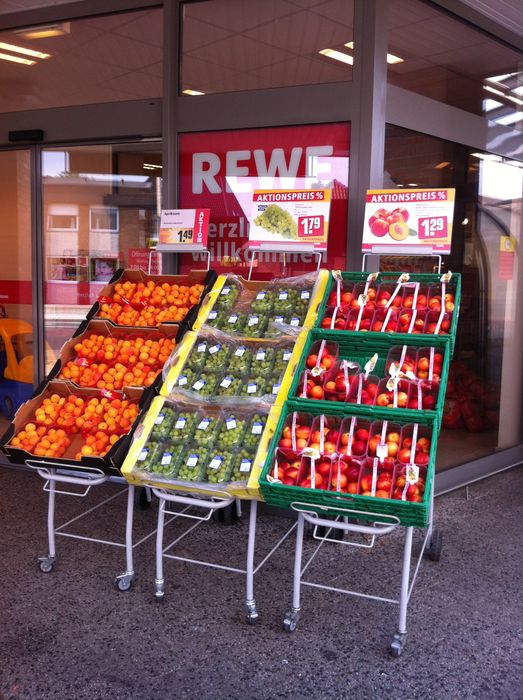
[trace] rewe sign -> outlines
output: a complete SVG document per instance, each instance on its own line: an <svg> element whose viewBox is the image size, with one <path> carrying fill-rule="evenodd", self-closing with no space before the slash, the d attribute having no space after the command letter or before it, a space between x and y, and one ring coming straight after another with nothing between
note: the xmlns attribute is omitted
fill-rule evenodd
<svg viewBox="0 0 523 700"><path fill-rule="evenodd" d="M327 264L335 268L345 269L348 184L349 124L318 125L201 133L182 134L180 138L180 208L211 208L208 236L208 246L211 252L213 266L240 272L245 265L244 247L248 240L249 220L253 190L332 188L331 215ZM185 255L182 260L182 268L187 269L194 266L193 256Z"/></svg>

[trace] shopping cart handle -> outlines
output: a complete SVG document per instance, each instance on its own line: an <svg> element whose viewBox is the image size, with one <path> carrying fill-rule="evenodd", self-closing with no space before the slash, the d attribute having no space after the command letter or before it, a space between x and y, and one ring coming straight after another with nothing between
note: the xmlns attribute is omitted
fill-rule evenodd
<svg viewBox="0 0 523 700"><path fill-rule="evenodd" d="M213 496L208 500L183 496L177 493L170 492L152 487L152 492L160 499L170 502L216 510L226 507L234 501L236 497L226 494Z"/></svg>
<svg viewBox="0 0 523 700"><path fill-rule="evenodd" d="M349 517L356 518L364 516L375 516L377 520L373 525L362 525L346 522L342 520L332 520L320 517L316 511L311 509L310 504L295 502L290 505L294 510L302 514L306 521L314 525L323 526L328 529L333 528L345 531L375 536L379 536L391 533L401 522L396 516L377 513L365 512L347 508L325 508L328 512L336 511L340 517ZM389 519L389 522L383 522L383 518ZM317 508L323 508L320 506L314 506ZM377 519L382 519L381 522Z"/></svg>

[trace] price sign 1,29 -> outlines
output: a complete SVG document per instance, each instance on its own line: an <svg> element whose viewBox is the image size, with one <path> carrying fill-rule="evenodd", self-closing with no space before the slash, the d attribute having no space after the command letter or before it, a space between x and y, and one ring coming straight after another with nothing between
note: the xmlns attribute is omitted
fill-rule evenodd
<svg viewBox="0 0 523 700"><path fill-rule="evenodd" d="M423 217L418 219L418 235L421 240L444 238L447 238L448 229L446 216L433 216L431 217Z"/></svg>
<svg viewBox="0 0 523 700"><path fill-rule="evenodd" d="M324 233L324 219L323 215L318 215L314 216L306 216L298 218L298 236L303 238L316 237L322 237Z"/></svg>
<svg viewBox="0 0 523 700"><path fill-rule="evenodd" d="M185 244L192 244L193 240L193 229L183 228L185 229L180 229L176 231L176 238L178 243Z"/></svg>

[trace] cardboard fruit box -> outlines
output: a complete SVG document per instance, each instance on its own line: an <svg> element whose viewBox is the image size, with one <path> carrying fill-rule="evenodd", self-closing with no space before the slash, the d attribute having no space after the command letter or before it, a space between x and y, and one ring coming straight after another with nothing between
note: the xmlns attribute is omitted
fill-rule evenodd
<svg viewBox="0 0 523 700"><path fill-rule="evenodd" d="M70 361L75 362L78 357L74 346L93 335L101 336L117 340L131 340L138 337L142 337L146 340L158 341L163 338L175 341L175 348L181 341L187 328L185 323L162 324L158 327L152 328L118 326L110 321L102 319L91 319L83 322L72 337L62 346L59 358L49 373L48 380L69 381L72 386L79 387L78 383L68 379L59 377L61 371ZM85 358L78 358L79 365L85 360L84 365L88 366L93 363L104 363L112 366L113 360L105 358L95 359L90 361ZM162 382L162 367L159 367L154 383L150 384L145 388L158 388ZM141 388L141 385L128 384L124 386Z"/></svg>
<svg viewBox="0 0 523 700"><path fill-rule="evenodd" d="M93 469L113 476L119 474L119 468L126 454L134 431L141 417L146 411L154 393L142 388L127 388L122 392L111 392L110 398L126 399L138 404L138 414L125 434L118 430L119 437L104 456L86 455L77 460L76 456L85 443L88 432L70 432L67 428L62 428L67 432L70 444L61 457L40 456L18 446L9 444L29 422L39 426L35 420L35 411L42 405L44 400L54 395L67 398L74 395L87 401L92 398L102 398L103 394L99 389L78 388L69 383L61 381L52 381L42 384L35 392L32 398L21 406L0 442L0 446L9 461L14 464L24 464L28 461L39 462L43 465L82 471ZM47 427L60 428L59 424ZM90 433L96 432L96 426Z"/></svg>
<svg viewBox="0 0 523 700"><path fill-rule="evenodd" d="M133 270L119 269L108 284L102 288L99 295L99 299L90 310L87 315L88 320L99 315L102 303L106 300L111 300L115 292L116 283L132 282L131 283L146 283L151 281L158 285L165 283L191 286L195 284L200 284L204 286L199 302L191 307L183 320L188 324L191 325L197 317L199 309L204 298L211 289L217 277L216 273L211 270L194 270L185 275L150 275L141 270Z"/></svg>

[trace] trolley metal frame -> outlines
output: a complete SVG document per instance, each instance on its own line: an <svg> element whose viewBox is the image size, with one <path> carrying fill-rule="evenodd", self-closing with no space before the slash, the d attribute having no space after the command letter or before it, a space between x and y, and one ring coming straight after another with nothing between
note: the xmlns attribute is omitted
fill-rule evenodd
<svg viewBox="0 0 523 700"><path fill-rule="evenodd" d="M411 577L412 559L412 547L414 526L402 526L398 517L391 515L360 511L356 509L340 506L339 508L314 505L303 502L293 502L290 507L298 513L294 566L292 607L285 615L283 622L284 629L291 633L295 631L301 614L301 586L303 585L383 602L399 605L399 619L397 632L393 635L389 649L391 654L396 657L400 656L405 646L407 634L407 615L408 605L424 554L434 561L438 561L441 553L442 541L441 532L433 528L434 493L432 487L430 500L428 524L420 553ZM350 546L372 548L376 538L389 534L399 526L405 528L401 581L399 599L384 597L358 591L349 590L303 580L303 576L321 548L327 541ZM305 523L314 526L313 536L321 541L302 568ZM364 544L357 542L343 542L329 536L333 530L341 534L352 533L371 536L370 544ZM348 521L370 516L377 517L372 524L364 525ZM336 520L330 520L317 514L318 509L337 514ZM325 536L318 536L318 527L326 528Z"/></svg>
<svg viewBox="0 0 523 700"><path fill-rule="evenodd" d="M131 589L135 578L133 550L155 534L155 530L133 544L133 528L135 488L120 477L107 475L97 468L79 468L74 470L68 470L61 464L48 461L28 460L25 464L34 470L44 481L43 490L48 493L48 511L47 520L48 542L48 554L38 557L38 566L43 573L52 573L56 560L56 536L64 537L118 547L125 548L126 567L124 572L116 576L114 583L119 591L127 591ZM127 489L127 500L125 542L89 537L65 531L67 527L123 494ZM124 490L109 497L59 526L55 526L56 494L80 498L85 498L92 488L109 482L124 486ZM67 487L82 487L79 492ZM57 485L65 485L60 490Z"/></svg>
<svg viewBox="0 0 523 700"><path fill-rule="evenodd" d="M205 522L209 521L214 513L222 509L235 506L237 515L241 517L241 500L226 494L218 494L205 498L200 494L192 496L178 492L153 487L152 491L159 500L158 523L156 545L156 564L155 595L158 600L163 600L165 592L165 584L163 559L171 559L239 574L246 575L245 607L246 619L252 625L258 620L259 615L254 595L254 576L270 558L290 535L297 525L293 524L259 563L255 565L254 560L258 503L256 499L250 500L250 508L246 563L245 568L238 568L167 553L191 532ZM178 517L185 517L197 521L184 532L166 546L164 546L164 534L165 518L167 514L174 516L169 522ZM203 509L208 511L205 516L196 515L187 511L191 508ZM181 511L169 510L169 504L175 504L186 507Z"/></svg>

